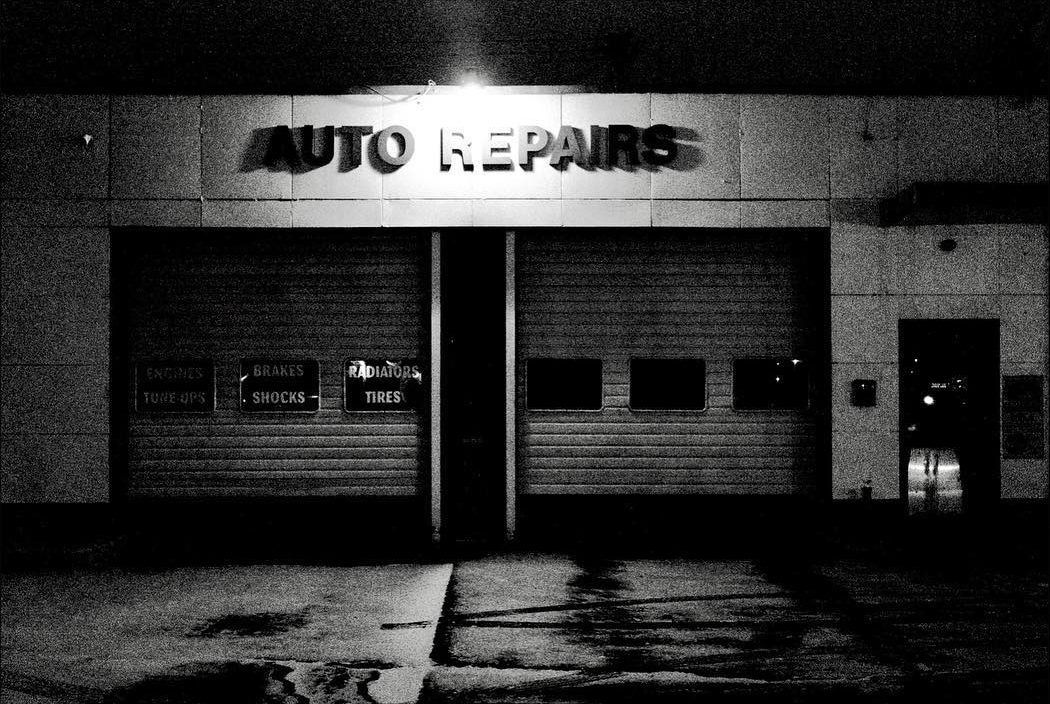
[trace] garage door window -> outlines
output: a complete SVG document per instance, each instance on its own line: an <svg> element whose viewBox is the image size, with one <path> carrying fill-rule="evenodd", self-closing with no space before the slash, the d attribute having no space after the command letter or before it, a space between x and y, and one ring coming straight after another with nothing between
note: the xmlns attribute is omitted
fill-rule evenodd
<svg viewBox="0 0 1050 704"><path fill-rule="evenodd" d="M668 410L701 411L706 409L706 373L704 360L692 359L631 359L630 364L630 392L629 407L636 411L657 411Z"/></svg>
<svg viewBox="0 0 1050 704"><path fill-rule="evenodd" d="M808 405L808 369L803 360L795 358L775 358L771 359L739 359L734 361L733 376L733 407L737 410L793 410L806 409Z"/></svg>
<svg viewBox="0 0 1050 704"><path fill-rule="evenodd" d="M530 410L601 410L603 401L602 386L602 362L597 359L563 359L533 358L526 361L526 407Z"/></svg>

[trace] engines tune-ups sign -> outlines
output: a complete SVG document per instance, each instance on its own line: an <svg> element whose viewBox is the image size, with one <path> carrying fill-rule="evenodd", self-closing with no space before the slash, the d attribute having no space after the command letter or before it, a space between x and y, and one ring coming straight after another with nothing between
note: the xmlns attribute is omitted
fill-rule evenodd
<svg viewBox="0 0 1050 704"><path fill-rule="evenodd" d="M318 361L312 360L242 359L240 365L240 411L247 413L269 412L276 413L312 413L318 411L320 397Z"/></svg>
<svg viewBox="0 0 1050 704"><path fill-rule="evenodd" d="M209 413L215 411L215 368L212 360L166 360L162 361L138 362L135 366L135 411L149 413Z"/></svg>
<svg viewBox="0 0 1050 704"><path fill-rule="evenodd" d="M388 411L408 411L418 409L422 400L423 380L420 365L417 360L407 360L347 359L344 366L344 408L347 412Z"/></svg>

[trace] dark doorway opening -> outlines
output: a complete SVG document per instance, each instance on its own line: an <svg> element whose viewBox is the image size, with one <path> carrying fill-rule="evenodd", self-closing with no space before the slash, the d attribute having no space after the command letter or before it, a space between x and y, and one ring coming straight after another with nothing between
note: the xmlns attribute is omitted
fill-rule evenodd
<svg viewBox="0 0 1050 704"><path fill-rule="evenodd" d="M999 320L901 320L899 328L901 487L911 513L980 513L994 507L1000 494L999 415Z"/></svg>
<svg viewBox="0 0 1050 704"><path fill-rule="evenodd" d="M504 236L501 231L442 232L442 369L441 392L442 420L442 495L444 534L456 542L486 542L499 539L502 533L504 504L505 392L505 329Z"/></svg>

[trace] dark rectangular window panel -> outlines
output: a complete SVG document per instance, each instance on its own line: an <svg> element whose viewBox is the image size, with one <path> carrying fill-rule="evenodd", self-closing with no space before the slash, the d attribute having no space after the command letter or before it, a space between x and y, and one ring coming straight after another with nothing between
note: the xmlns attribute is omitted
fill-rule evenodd
<svg viewBox="0 0 1050 704"><path fill-rule="evenodd" d="M808 368L803 360L789 358L776 358L772 359L746 359L734 360L733 379L733 407L738 410L781 410L804 409L808 407Z"/></svg>
<svg viewBox="0 0 1050 704"><path fill-rule="evenodd" d="M1045 458L1044 430L1046 426L1044 414L1043 389L1043 380L1041 376L1033 375L1003 376L1002 425L1002 447L1004 459L1041 459Z"/></svg>
<svg viewBox="0 0 1050 704"><path fill-rule="evenodd" d="M632 410L704 410L706 406L706 381L705 364L704 360L688 359L632 359L630 363L630 396L629 405Z"/></svg>
<svg viewBox="0 0 1050 704"><path fill-rule="evenodd" d="M526 360L526 407L530 410L601 410L603 398L601 359L545 359L541 358Z"/></svg>

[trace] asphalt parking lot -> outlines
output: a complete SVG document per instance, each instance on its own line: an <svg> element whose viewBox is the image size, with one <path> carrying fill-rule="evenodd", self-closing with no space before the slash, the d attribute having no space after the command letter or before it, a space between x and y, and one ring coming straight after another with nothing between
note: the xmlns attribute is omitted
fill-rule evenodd
<svg viewBox="0 0 1050 704"><path fill-rule="evenodd" d="M523 552L475 556L450 562L332 566L267 565L71 570L22 570L4 574L2 617L3 702L54 702L424 702L785 701L998 701L1047 701L1048 588L1045 563L927 565L856 557L810 560L768 557L715 559Z"/></svg>
<svg viewBox="0 0 1050 704"><path fill-rule="evenodd" d="M445 628L438 631L437 666L426 682L436 701L625 701L643 698L796 701L896 701L908 696L937 701L1045 701L1047 662L1047 584L1044 572L975 566L946 570L841 559L805 564L790 560L660 560L546 556L498 556L456 566Z"/></svg>

